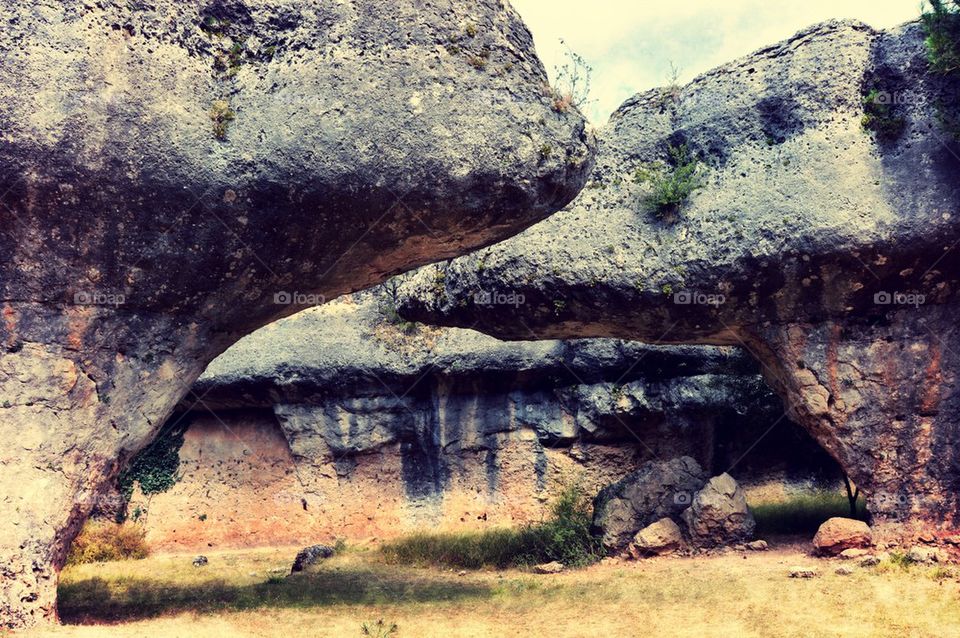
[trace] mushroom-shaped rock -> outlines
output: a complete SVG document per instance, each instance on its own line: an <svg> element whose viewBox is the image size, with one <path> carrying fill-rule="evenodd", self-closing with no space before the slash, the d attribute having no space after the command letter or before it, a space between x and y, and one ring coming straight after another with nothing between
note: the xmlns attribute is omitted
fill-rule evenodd
<svg viewBox="0 0 960 638"><path fill-rule="evenodd" d="M243 334L282 315L382 280L388 275L510 236L565 205L578 192L592 163L592 140L576 109L557 110L545 91L546 73L533 52L532 37L513 10L498 0L468 2L239 0L57 3L28 1L0 5L0 230L2 306L0 374L0 438L0 627L16 627L54 618L57 573L73 537L105 484L129 457L148 442L209 360Z"/></svg>
<svg viewBox="0 0 960 638"><path fill-rule="evenodd" d="M613 336L662 343L736 344L748 348L762 363L766 379L784 399L787 412L832 454L864 493L876 520L910 520L948 526L960 524L960 383L960 339L953 327L958 311L960 251L960 152L942 124L957 88L955 79L929 73L922 27L916 22L885 33L856 23L830 21L701 76L679 91L650 91L628 100L599 132L598 163L584 192L564 211L506 242L422 273L401 291L401 312L408 318L449 325L468 325L503 338L521 339ZM651 197L651 186L676 183L692 172L690 197L663 206ZM882 135L869 129L878 99L887 104ZM525 300L521 305L489 302L507 294Z"/></svg>

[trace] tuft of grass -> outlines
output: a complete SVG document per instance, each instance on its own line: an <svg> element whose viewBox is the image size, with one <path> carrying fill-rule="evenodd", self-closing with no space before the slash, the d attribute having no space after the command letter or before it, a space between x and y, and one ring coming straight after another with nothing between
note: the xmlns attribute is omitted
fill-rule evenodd
<svg viewBox="0 0 960 638"><path fill-rule="evenodd" d="M838 492L826 490L821 490L812 493L794 496L784 501L758 504L750 507L756 522L756 532L759 537L770 534L814 534L821 524L831 517L850 517L850 506L846 496ZM866 508L863 500L857 500L857 519L866 520Z"/></svg>
<svg viewBox="0 0 960 638"><path fill-rule="evenodd" d="M396 634L399 626L395 623L387 623L382 618L373 623L362 623L361 628L362 636L369 636L375 638L385 638Z"/></svg>
<svg viewBox="0 0 960 638"><path fill-rule="evenodd" d="M72 544L66 564L73 565L120 560L143 559L149 555L149 548L145 540L146 530L139 526L128 524L120 524L103 521L88 521Z"/></svg>
<svg viewBox="0 0 960 638"><path fill-rule="evenodd" d="M889 93L883 92L873 88L862 98L864 113L861 122L862 129L874 132L878 139L890 141L898 138L903 131L906 123L904 119L893 114L892 100Z"/></svg>
<svg viewBox="0 0 960 638"><path fill-rule="evenodd" d="M231 109L227 100L215 100L208 115L213 123L213 129L214 135L218 140L222 140L226 139L228 126L231 121L235 120L236 116L235 112Z"/></svg>
<svg viewBox="0 0 960 638"><path fill-rule="evenodd" d="M950 74L960 69L960 0L927 0L923 5L924 9L921 18L926 34L925 41L927 52L927 57L930 70L940 74Z"/></svg>
<svg viewBox="0 0 960 638"><path fill-rule="evenodd" d="M550 516L547 520L515 529L504 528L475 532L447 533L416 533L385 544L381 550L388 563L443 566L476 569L487 567L503 568L558 561L568 566L583 566L597 561L602 555L600 541L591 534L592 506L584 491L577 484L564 489L552 506Z"/></svg>
<svg viewBox="0 0 960 638"><path fill-rule="evenodd" d="M686 145L677 146L668 145L669 162L653 162L640 167L634 174L635 183L649 186L649 191L640 199L644 209L661 219L674 216L695 190L704 186L703 164L690 153Z"/></svg>

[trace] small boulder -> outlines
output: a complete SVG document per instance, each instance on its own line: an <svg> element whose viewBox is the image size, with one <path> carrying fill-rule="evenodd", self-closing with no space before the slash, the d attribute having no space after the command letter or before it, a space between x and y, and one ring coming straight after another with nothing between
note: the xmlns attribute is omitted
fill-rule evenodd
<svg viewBox="0 0 960 638"><path fill-rule="evenodd" d="M868 555L869 551L864 549L858 548L850 548L846 549L839 553L839 558L846 560L851 560L861 558Z"/></svg>
<svg viewBox="0 0 960 638"><path fill-rule="evenodd" d="M819 577L819 570L811 567L798 566L790 567L789 578L802 578L804 579Z"/></svg>
<svg viewBox="0 0 960 638"><path fill-rule="evenodd" d="M914 546L907 551L906 556L906 560L911 563L923 563L927 564L932 563L943 562L946 558L946 554L937 548L932 547Z"/></svg>
<svg viewBox="0 0 960 638"><path fill-rule="evenodd" d="M847 549L856 548L865 548L872 545L872 536L871 529L865 522L853 519L840 517L834 517L829 519L820 526L813 540L814 549L819 555L835 556Z"/></svg>
<svg viewBox="0 0 960 638"><path fill-rule="evenodd" d="M755 529L755 521L747 506L745 494L743 490L729 474L725 473L709 480L703 488L696 493L690 507L682 513L682 517L687 526L691 538L696 545L703 547L709 547L747 541L752 537Z"/></svg>
<svg viewBox="0 0 960 638"><path fill-rule="evenodd" d="M834 571L838 575L845 576L853 574L853 570L849 567L845 566L840 566Z"/></svg>
<svg viewBox="0 0 960 638"><path fill-rule="evenodd" d="M551 562L537 565L534 568L535 573L542 574L554 574L562 572L564 569L564 565L556 560Z"/></svg>
<svg viewBox="0 0 960 638"><path fill-rule="evenodd" d="M672 520L668 518L662 518L641 530L637 533L629 550L633 558L639 558L670 553L680 548L683 544L683 536L680 527Z"/></svg>
<svg viewBox="0 0 960 638"><path fill-rule="evenodd" d="M881 560L876 556L872 555L868 555L861 559L859 563L860 567L874 567L880 564Z"/></svg>
<svg viewBox="0 0 960 638"><path fill-rule="evenodd" d="M291 573L302 572L305 568L331 556L335 553L334 548L326 545L319 545L319 544L304 548L298 553L292 566Z"/></svg>
<svg viewBox="0 0 960 638"><path fill-rule="evenodd" d="M207 557L202 555L197 555L192 561L192 565L195 567L202 567L208 565L208 561Z"/></svg>
<svg viewBox="0 0 960 638"><path fill-rule="evenodd" d="M767 551L769 547L768 548L768 543L764 540L756 540L746 544L747 549L754 551Z"/></svg>

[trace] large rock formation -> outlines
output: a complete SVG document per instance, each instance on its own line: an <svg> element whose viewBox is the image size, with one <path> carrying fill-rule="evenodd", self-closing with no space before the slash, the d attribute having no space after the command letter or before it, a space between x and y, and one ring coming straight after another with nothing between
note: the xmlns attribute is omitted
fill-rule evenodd
<svg viewBox="0 0 960 638"><path fill-rule="evenodd" d="M753 485L779 479L838 478L832 460L795 425L780 417L779 400L761 381L757 364L738 348L702 346L663 347L616 340L504 342L470 330L407 325L397 320L387 286L382 290L354 294L275 322L244 338L212 362L170 419L171 428L189 424L180 453L179 482L166 493L134 497L128 509L146 527L152 546L201 551L209 542L221 546L303 543L305 539L389 537L423 527L455 531L519 524L539 520L564 484L576 481L592 494L650 460L689 455L714 474L730 470Z"/></svg>
<svg viewBox="0 0 960 638"><path fill-rule="evenodd" d="M786 410L835 457L864 492L874 518L949 527L960 524L959 342L952 327L956 315L960 230L960 153L942 124L956 103L953 80L928 73L922 29L917 23L882 33L858 23L832 22L809 28L792 38L710 72L677 90L643 92L625 103L598 134L601 148L590 185L567 209L509 241L425 272L402 290L402 312L409 317L452 325L468 325L500 337L516 339L606 336L666 343L739 344L760 359L767 379L785 400ZM676 214L661 220L643 207L646 185L633 176L682 145L705 162L704 184ZM869 109L884 116L883 137L863 128L864 96L874 92ZM523 305L490 304L490 297L522 297Z"/></svg>
<svg viewBox="0 0 960 638"><path fill-rule="evenodd" d="M579 189L592 162L592 144L576 109L557 111L544 88L547 79L526 27L504 2L489 0L470 2L237 0L65 3L30 0L0 5L0 230L2 304L0 376L0 439L0 627L20 626L55 616L56 576L70 542L102 487L128 458L147 443L208 362L244 333L305 306L378 282L388 275L507 237L565 205Z"/></svg>

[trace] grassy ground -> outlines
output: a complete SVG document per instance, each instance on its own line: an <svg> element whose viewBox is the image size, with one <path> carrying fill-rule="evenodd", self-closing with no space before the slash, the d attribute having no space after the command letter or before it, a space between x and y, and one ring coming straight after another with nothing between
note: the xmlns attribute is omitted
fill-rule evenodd
<svg viewBox="0 0 960 638"><path fill-rule="evenodd" d="M614 636L627 635L785 637L848 636L960 636L960 609L957 582L925 567L857 569L850 577L832 573L838 562L817 560L806 556L798 545L767 552L598 565L557 575L542 576L516 570L457 572L387 564L377 552L353 550L329 560L315 572L282 578L270 570L287 570L296 548L210 553L207 568L193 568L187 555L149 557L145 560L72 566L62 573L61 611L67 625L27 636L144 636L149 638L223 636L361 636L361 625L382 618L399 626L396 636L436 637L481 636ZM824 576L810 580L789 580L786 570L794 564L818 564Z"/></svg>
<svg viewBox="0 0 960 638"><path fill-rule="evenodd" d="M752 504L750 508L757 524L756 533L760 538L773 534L808 534L812 537L822 523L832 517L850 517L850 508L847 496L837 491L818 490L802 494L793 495L789 498L778 501L763 502ZM860 498L857 502L857 519L866 520L866 509L864 500Z"/></svg>

